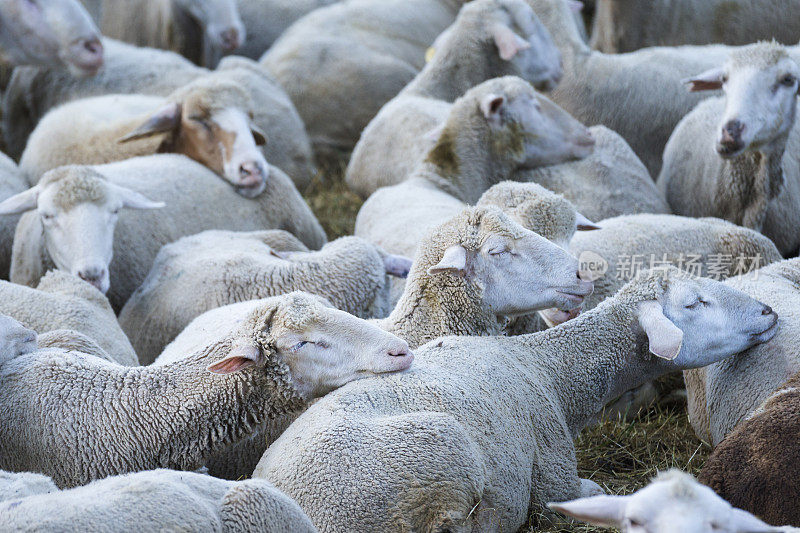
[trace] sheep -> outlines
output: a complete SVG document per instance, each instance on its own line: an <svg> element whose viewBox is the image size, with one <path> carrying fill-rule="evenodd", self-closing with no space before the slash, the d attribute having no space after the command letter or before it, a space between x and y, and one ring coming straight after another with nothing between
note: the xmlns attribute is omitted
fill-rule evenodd
<svg viewBox="0 0 800 533"><path fill-rule="evenodd" d="M290 26L262 57L259 63L274 75L290 96L307 127L315 151L319 153L339 149L352 150L361 132L381 107L409 83L423 66L426 49L442 31L454 21L463 0L359 0L336 3L313 11Z"/></svg>
<svg viewBox="0 0 800 533"><path fill-rule="evenodd" d="M86 11L77 0L42 0L35 3L25 0L8 0L0 3L0 65L67 66L72 73L79 75L93 74L103 65L103 50L98 30Z"/></svg>
<svg viewBox="0 0 800 533"><path fill-rule="evenodd" d="M710 487L732 504L755 514L771 524L789 524L800 527L800 509L797 504L800 497L797 486L797 480L800 473L800 449L797 438L800 427L800 371L774 392L715 448L699 475L699 480Z"/></svg>
<svg viewBox="0 0 800 533"><path fill-rule="evenodd" d="M11 317L0 314L0 364L15 357L35 351L37 348L37 335L35 331L24 327L21 323Z"/></svg>
<svg viewBox="0 0 800 533"><path fill-rule="evenodd" d="M674 469L656 476L649 485L628 496L613 496L601 495L565 502L548 504L550 508L566 515L597 526L618 528L624 533L633 533L637 531L647 531L651 533L670 533L678 531L686 533L775 533L794 530L794 528L773 528L748 512L734 508L707 487L697 482L691 475Z"/></svg>
<svg viewBox="0 0 800 533"><path fill-rule="evenodd" d="M501 334L508 317L557 305L569 308L576 307L591 290L591 283L579 280L575 274L576 261L556 246L517 225L496 208L470 208L433 230L422 245L409 274L409 281L398 304L390 316L373 322L383 329L401 337L413 348L442 335L482 335ZM211 310L193 320L158 357L156 364L170 363L180 359L238 325L252 309L259 306L260 300L229 305ZM231 479L250 474L266 449L300 413L296 412L284 417L253 433L250 438L232 447L213 459L207 466L213 475Z"/></svg>
<svg viewBox="0 0 800 533"><path fill-rule="evenodd" d="M242 301L259 299L298 290L323 296L337 308L362 318L385 317L390 311L388 274L400 275L407 274L411 260L389 255L373 245L357 237L344 237L327 244L319 252L311 252L291 234L278 230L251 232L208 231L180 239L161 248L147 277L122 309L118 320L132 341L141 362L148 365L196 317L211 309ZM203 295L197 295L193 288L203 286Z"/></svg>
<svg viewBox="0 0 800 533"><path fill-rule="evenodd" d="M800 301L800 259L790 259L768 265L747 276L732 278L726 281L728 285L763 301L778 312L780 329L771 343L739 354L727 362L714 364L705 369L685 373L688 402L689 419L698 437L714 446L718 445L729 434L785 381L800 370L800 354L795 339L798 334L797 318Z"/></svg>
<svg viewBox="0 0 800 533"><path fill-rule="evenodd" d="M646 166L651 176L658 176L664 147L676 124L701 99L703 95L687 94L678 82L682 79L722 63L729 52L729 47L721 45L652 48L626 54L605 54L591 50L581 37L571 13L568 0L527 0L552 35L564 58L564 76L551 95L553 101L583 123L589 125L601 124L620 134Z"/></svg>
<svg viewBox="0 0 800 533"><path fill-rule="evenodd" d="M512 178L515 170L583 157L591 153L593 141L586 128L532 89L528 82L516 77L506 77L487 81L473 88L455 102L435 144L406 181L377 191L364 203L356 219L355 234L379 245L389 252L412 257L418 242L426 232L462 209L467 204L474 204L491 185ZM392 212L395 216L387 217L386 212Z"/></svg>
<svg viewBox="0 0 800 533"><path fill-rule="evenodd" d="M94 15L104 35L140 46L166 49L179 53L196 64L214 67L222 54L234 51L246 40L246 31L237 9L236 0L127 0L123 2L116 0L101 0L94 2Z"/></svg>
<svg viewBox="0 0 800 533"><path fill-rule="evenodd" d="M75 486L103 477L151 468L198 469L214 453L242 439L265 421L302 408L311 400L352 380L373 373L391 372L407 369L413 359L406 342L356 317L333 308L321 299L301 292L264 300L233 333L170 365L126 368L86 355L55 350L42 350L15 358L0 366L0 403L4 414L0 423L0 469L36 471L50 476L60 488ZM103 401L86 401L97 396Z"/></svg>
<svg viewBox="0 0 800 533"><path fill-rule="evenodd" d="M116 363L116 358L112 356L98 345L94 340L83 334L73 330L65 329L56 329L45 333L38 337L38 345L39 349L50 348L57 348L68 351L78 352Z"/></svg>
<svg viewBox="0 0 800 533"><path fill-rule="evenodd" d="M752 45L733 52L723 68L716 68L689 79L693 91L724 89L725 97L709 99L701 103L678 124L664 150L664 163L657 183L675 213L690 216L716 216L761 232L772 239L784 255L795 255L800 247L800 237L796 230L800 220L800 162L796 153L800 148L800 126L795 123L800 68L783 47L773 42Z"/></svg>
<svg viewBox="0 0 800 533"><path fill-rule="evenodd" d="M22 67L15 69L3 98L2 128L8 155L18 160L24 149L28 137L44 114L52 108L75 99L117 93L137 93L160 96L165 96L208 71L196 66L176 53L148 48L139 48L104 37L103 42L105 62L102 67L94 77L75 77L63 68L44 68Z"/></svg>
<svg viewBox="0 0 800 533"><path fill-rule="evenodd" d="M302 122L284 92L251 61L230 59L217 71L201 76L164 98L142 95L109 95L77 100L58 107L43 117L29 138L20 161L20 169L32 186L46 170L70 164L100 164L155 153L181 153L203 164L233 184L243 196L252 197L260 193L267 178L267 157L276 156L269 161L286 172L295 172L298 187L308 186L312 172L310 146ZM270 138L276 141L267 149L260 149ZM81 131L75 131L75 122L82 123Z"/></svg>
<svg viewBox="0 0 800 533"><path fill-rule="evenodd" d="M58 491L58 489L49 477L43 475L28 472L16 473L0 471L0 503L14 499L24 498L28 496L39 494L45 494Z"/></svg>
<svg viewBox="0 0 800 533"><path fill-rule="evenodd" d="M594 49L607 53L631 52L644 47L721 43L732 45L746 45L759 40L775 39L785 44L796 44L800 38L800 25L794 23L800 15L800 6L792 0L684 0L677 2L670 0L600 0L594 20L590 45Z"/></svg>
<svg viewBox="0 0 800 533"><path fill-rule="evenodd" d="M267 228L281 228L292 232L307 246L317 249L326 242L324 231L287 176L271 166L265 191L256 199L243 198L209 169L181 155L164 154L136 158L94 167L80 166L61 167L46 173L38 185L0 204L0 213L12 213L36 210L22 216L15 235L11 279L16 283L33 286L48 267L69 271L91 282L108 295L113 308L118 311L145 278L161 246L185 236L209 229L250 231ZM144 194L164 200L169 207L157 212L121 213L115 239L116 210L123 205L137 209L150 209L164 205L147 200Z"/></svg>
<svg viewBox="0 0 800 533"><path fill-rule="evenodd" d="M0 313L11 316L40 334L40 345L52 345L64 347L66 340L62 334L60 343L54 338L54 334L48 336L49 341L43 343L46 334L55 330L72 330L72 340L80 333L97 343L101 350L108 354L106 358L120 365L131 366L138 365L137 355L128 339L120 327L106 298L89 284L65 272L53 271L46 274L35 289L7 282L0 282ZM75 347L88 345L87 341L73 341L71 345ZM91 353L101 354L99 350Z"/></svg>
<svg viewBox="0 0 800 533"><path fill-rule="evenodd" d="M14 498L0 504L5 529L22 532L83 530L90 531L126 532L136 529L144 531L203 531L219 533L243 533L257 531L268 533L313 533L317 531L298 504L264 480L225 481L197 473L161 469L110 477L74 489Z"/></svg>
<svg viewBox="0 0 800 533"><path fill-rule="evenodd" d="M426 132L447 121L454 101L476 85L489 79L509 75L522 77L538 88L548 89L553 87L561 75L560 55L547 31L524 0L478 0L465 5L455 22L436 42L434 56L421 72L396 96L384 106L365 128L354 150L347 168L345 179L350 189L365 198L381 187L390 186L404 181L414 170L434 143L426 137Z"/></svg>
<svg viewBox="0 0 800 533"><path fill-rule="evenodd" d="M408 372L361 380L324 396L299 417L266 452L252 476L266 478L297 501L321 531L446 530L517 531L530 513L550 501L563 501L600 492L600 486L578 477L573 439L608 401L636 385L670 371L706 365L769 339L775 332L776 316L761 303L717 281L686 276L670 268L643 273L600 306L560 326L538 333L513 337L445 337L418 348L415 366ZM709 302L709 307L692 305L701 298Z"/></svg>
<svg viewBox="0 0 800 533"><path fill-rule="evenodd" d="M237 0L237 7L246 29L247 39L237 50L235 54L257 60L266 52L280 35L297 20L316 9L338 2L340 0Z"/></svg>
<svg viewBox="0 0 800 533"><path fill-rule="evenodd" d="M24 191L27 187L24 179L20 174L16 164L4 154L0 153L0 203L8 198ZM20 217L2 217L0 220L0 279L8 279L11 259L11 252L15 229Z"/></svg>

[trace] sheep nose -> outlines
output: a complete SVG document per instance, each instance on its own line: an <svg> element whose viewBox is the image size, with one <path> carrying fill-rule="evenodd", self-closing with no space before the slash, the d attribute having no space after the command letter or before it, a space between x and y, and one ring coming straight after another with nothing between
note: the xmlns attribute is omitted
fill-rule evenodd
<svg viewBox="0 0 800 533"><path fill-rule="evenodd" d="M105 275L105 269L101 267L88 267L81 269L77 272L78 277L91 284L97 286L104 277Z"/></svg>
<svg viewBox="0 0 800 533"><path fill-rule="evenodd" d="M229 28L221 32L220 37L222 44L223 49L227 52L235 50L241 46L241 44L238 30L234 28Z"/></svg>
<svg viewBox="0 0 800 533"><path fill-rule="evenodd" d="M104 57L104 50L100 39L96 37L79 39L72 44L70 49L72 58L71 62L82 69L91 73L95 72L103 65Z"/></svg>
<svg viewBox="0 0 800 533"><path fill-rule="evenodd" d="M724 155L727 154L732 154L742 149L743 147L743 143L741 137L745 127L739 120L730 120L723 126L719 143L719 152Z"/></svg>
<svg viewBox="0 0 800 533"><path fill-rule="evenodd" d="M254 161L247 161L249 162L242 163L239 168L239 173L240 177L238 186L247 188L260 186L265 180L264 172L261 165Z"/></svg>
<svg viewBox="0 0 800 533"><path fill-rule="evenodd" d="M404 343L403 344L392 347L387 350L387 354L391 357L404 357L409 355L409 349L408 344Z"/></svg>
<svg viewBox="0 0 800 533"><path fill-rule="evenodd" d="M770 315L774 313L773 309L769 306L768 305L764 305L762 308L761 314L764 316L766 316Z"/></svg>

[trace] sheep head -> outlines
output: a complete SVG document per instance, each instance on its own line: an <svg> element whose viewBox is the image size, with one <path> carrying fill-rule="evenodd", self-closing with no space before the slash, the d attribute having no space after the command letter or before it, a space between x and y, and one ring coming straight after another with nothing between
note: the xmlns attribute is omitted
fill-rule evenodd
<svg viewBox="0 0 800 533"><path fill-rule="evenodd" d="M236 334L226 357L208 367L210 372L226 374L260 365L269 367L286 389L297 391L305 400L320 396L353 380L366 375L404 370L412 364L413 356L406 342L370 323L334 308L325 299L302 292L294 292L278 297L268 298L244 320Z"/></svg>
<svg viewBox="0 0 800 533"><path fill-rule="evenodd" d="M252 122L252 102L249 95L237 84L221 80L200 79L180 89L169 98L169 102L143 119L140 126L118 141L124 143L154 136L164 136L159 151L183 154L206 166L232 184L239 194L248 198L255 198L264 191L269 173L269 167L259 146L266 144L265 134Z"/></svg>
<svg viewBox="0 0 800 533"><path fill-rule="evenodd" d="M64 270L88 282L104 293L108 291L110 283L109 268L113 253L113 238L119 212L122 208L141 209L151 209L163 207L164 203L151 201L139 193L109 182L90 167L70 166L55 169L45 174L35 187L11 197L0 203L0 215L21 213L35 209L41 225L46 252L59 270ZM35 239L35 235L19 237Z"/></svg>
<svg viewBox="0 0 800 533"><path fill-rule="evenodd" d="M550 503L549 508L588 523L598 526L620 528L623 533L646 531L653 533L665 533L675 531L691 533L776 533L782 530L768 525L747 512L732 507L709 488L698 483L692 476L676 470L672 470L658 476L646 487L628 496L617 496L601 495L560 503Z"/></svg>
<svg viewBox="0 0 800 533"><path fill-rule="evenodd" d="M232 52L244 44L246 36L245 27L240 17L236 0L174 0L177 5L192 16L204 30L206 38L210 41L212 46L226 53Z"/></svg>

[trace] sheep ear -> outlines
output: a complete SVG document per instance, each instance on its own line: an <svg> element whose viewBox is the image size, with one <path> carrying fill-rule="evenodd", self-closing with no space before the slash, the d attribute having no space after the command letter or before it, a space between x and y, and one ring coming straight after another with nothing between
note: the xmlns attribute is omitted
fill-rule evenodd
<svg viewBox="0 0 800 533"><path fill-rule="evenodd" d="M683 332L664 315L662 305L656 301L647 301L639 304L638 315L638 322L647 335L648 339L650 352L662 359L673 360L679 355L683 339Z"/></svg>
<svg viewBox="0 0 800 533"><path fill-rule="evenodd" d="M561 503L548 503L548 507L553 510L593 525L608 527L619 527L623 520L627 497L621 496L600 495Z"/></svg>
<svg viewBox="0 0 800 533"><path fill-rule="evenodd" d="M267 144L267 139L265 133L257 126L251 124L251 132L256 145L259 146L263 146Z"/></svg>
<svg viewBox="0 0 800 533"><path fill-rule="evenodd" d="M584 216L580 213L576 213L576 227L578 231L588 231L601 229L601 227L590 220Z"/></svg>
<svg viewBox="0 0 800 533"><path fill-rule="evenodd" d="M283 260L287 260L291 257L293 253L292 252L288 252L275 250L270 247L270 255Z"/></svg>
<svg viewBox="0 0 800 533"><path fill-rule="evenodd" d="M722 89L724 69L718 67L707 71L694 77L682 80L682 83L690 85L689 90L691 92L695 92Z"/></svg>
<svg viewBox="0 0 800 533"><path fill-rule="evenodd" d="M521 51L531 47L530 43L521 37L506 25L497 23L492 27L492 36L497 47L501 58L506 61L510 61Z"/></svg>
<svg viewBox="0 0 800 533"><path fill-rule="evenodd" d="M567 2L572 11L576 13L581 13L584 7L584 5L582 1L578 0L567 0Z"/></svg>
<svg viewBox="0 0 800 533"><path fill-rule="evenodd" d="M235 344L230 351L228 356L219 361L208 366L207 370L213 373L220 374L229 374L241 371L254 366L259 363L262 359L261 351L255 346L249 343L243 343L241 344Z"/></svg>
<svg viewBox="0 0 800 533"><path fill-rule="evenodd" d="M41 186L37 185L32 188L16 195L10 197L0 203L0 215L10 215L17 214L36 209L38 205L38 197L41 191Z"/></svg>
<svg viewBox="0 0 800 533"><path fill-rule="evenodd" d="M412 260L406 257L397 255L388 254L383 260L386 274L401 278L407 278L412 265Z"/></svg>
<svg viewBox="0 0 800 533"><path fill-rule="evenodd" d="M133 209L152 209L163 208L166 204L163 202L152 201L140 193L124 187L113 184L108 184L121 196L123 207Z"/></svg>
<svg viewBox="0 0 800 533"><path fill-rule="evenodd" d="M168 133L177 129L181 121L182 107L180 103L169 103L158 110L154 113L142 124L132 132L119 139L117 143L124 143L160 134Z"/></svg>
<svg viewBox="0 0 800 533"><path fill-rule="evenodd" d="M440 262L436 265L428 269L428 274L435 274L447 272L462 272L466 271L467 253L465 247L458 245L454 245L446 249Z"/></svg>
<svg viewBox="0 0 800 533"><path fill-rule="evenodd" d="M482 112L488 121L495 123L499 122L500 113L505 102L504 96L493 94L489 94L484 96L480 103L480 107Z"/></svg>
<svg viewBox="0 0 800 533"><path fill-rule="evenodd" d="M423 135L423 139L429 141L433 142L437 142L441 136L445 128L445 123L441 123Z"/></svg>

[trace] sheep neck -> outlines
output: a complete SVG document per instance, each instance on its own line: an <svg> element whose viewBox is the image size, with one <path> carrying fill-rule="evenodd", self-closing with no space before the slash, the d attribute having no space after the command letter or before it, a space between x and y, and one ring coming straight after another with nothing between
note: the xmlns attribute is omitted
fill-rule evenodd
<svg viewBox="0 0 800 533"><path fill-rule="evenodd" d="M410 83L400 94L412 95L453 102L473 87L486 80L504 75L499 69L491 68L497 60L490 57L480 60L475 58L484 58L490 53L497 55L495 50L488 51L480 43L468 42L464 39L455 39L451 38L446 46L436 51L436 55Z"/></svg>
<svg viewBox="0 0 800 533"><path fill-rule="evenodd" d="M522 352L521 364L526 365L525 358L533 358L538 373L543 365L551 377L568 425L575 438L590 421L591 423L607 404L625 392L661 375L668 370L668 365L649 353L646 335L638 326L633 304L610 299L591 311L561 325L542 332L518 337L531 346L540 357L533 356L528 350ZM557 344L560 349L552 350Z"/></svg>
<svg viewBox="0 0 800 533"><path fill-rule="evenodd" d="M415 265L409 277L403 294L389 317L380 322L382 328L398 336L408 342L412 349L441 336L458 335L462 336L471 335L502 335L507 322L506 317L500 317L483 308L479 291L461 278L454 283L446 285L439 279L435 280L422 268Z"/></svg>
<svg viewBox="0 0 800 533"><path fill-rule="evenodd" d="M468 204L475 204L483 193L493 185L512 178L514 171L518 166L504 150L505 148L519 156L519 150L524 151L524 143L520 146L499 146L498 139L501 135L493 135L488 139L475 140L469 139L465 141L457 137L450 127L446 127L437 142L417 168L413 176L425 179L441 190ZM494 156L500 148L501 157Z"/></svg>
<svg viewBox="0 0 800 533"><path fill-rule="evenodd" d="M770 201L777 197L783 188L785 182L782 161L785 150L786 136L771 145L756 151L749 151L731 160L725 160L723 164L724 168L721 179L717 182L716 195L716 203L720 206L736 206L736 209L718 213L721 218L761 232Z"/></svg>
<svg viewBox="0 0 800 533"><path fill-rule="evenodd" d="M117 390L116 398L104 405L106 416L116 425L132 428L147 428L147 434L161 437L149 441L145 435L137 435L133 432L119 432L118 436L129 435L136 443L120 437L109 444L119 448L122 458L130 454L123 450L137 449L134 464L124 465L129 470L160 467L187 470L200 468L211 454L245 438L266 420L301 409L305 403L291 386L286 378L268 368L256 367L225 376L209 373L206 367L220 358L219 354L227 352L222 345L213 345L198 353L170 365L113 369L105 381L104 390ZM92 382L100 383L96 376Z"/></svg>

